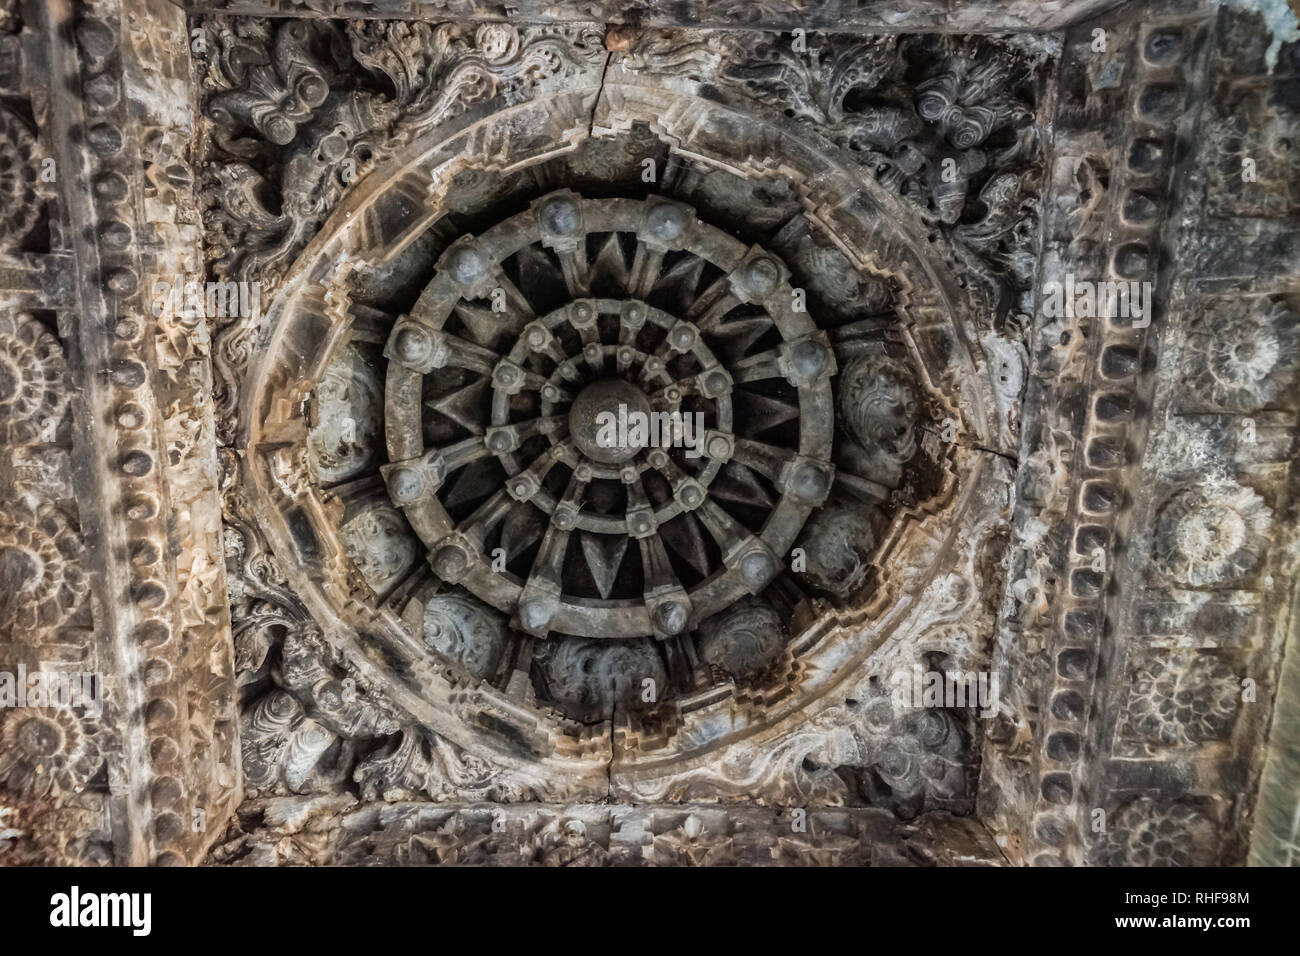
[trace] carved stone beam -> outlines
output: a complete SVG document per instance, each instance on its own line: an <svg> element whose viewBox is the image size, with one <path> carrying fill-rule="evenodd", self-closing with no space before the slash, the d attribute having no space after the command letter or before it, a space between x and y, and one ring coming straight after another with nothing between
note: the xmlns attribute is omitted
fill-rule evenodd
<svg viewBox="0 0 1300 956"><path fill-rule="evenodd" d="M194 322L159 290L203 275L198 217L188 188L187 144L193 139L192 113L175 91L187 88L189 73L186 17L166 0L49 0L29 6L38 69L50 78L49 142L55 154L72 288L70 297L54 302L67 333L74 407L74 477L92 587L98 660L106 690L105 729L119 744L109 749L109 812L115 860L120 864L183 864L200 862L241 797L229 616L226 602L206 326L201 316Z"/></svg>
<svg viewBox="0 0 1300 956"><path fill-rule="evenodd" d="M983 33L1057 30L1123 4L1124 0L985 0L938 0L867 4L851 0L831 0L813 5L795 1L768 3L758 8L743 0L694 0L670 6L649 0L601 0L597 2L518 0L505 6L513 23L601 22L642 26L747 29L786 31L796 29L872 33L926 32ZM299 0L177 0L180 6L193 13L219 13L254 16L317 16L326 18L501 20L503 6L475 0L316 0L307 6Z"/></svg>

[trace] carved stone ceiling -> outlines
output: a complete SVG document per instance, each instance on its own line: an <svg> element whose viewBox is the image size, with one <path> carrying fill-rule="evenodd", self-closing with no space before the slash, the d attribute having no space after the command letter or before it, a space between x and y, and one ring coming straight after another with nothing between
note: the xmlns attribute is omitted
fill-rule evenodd
<svg viewBox="0 0 1300 956"><path fill-rule="evenodd" d="M979 733L969 714L897 708L887 678L912 664L986 672L995 605L984 592L1000 579L1018 407L1006 373L981 346L1027 285L1042 148L1033 122L1043 43L825 38L800 56L759 34L645 35L613 54L591 28L210 20L209 246L222 279L274 275L265 333L252 321L219 330L215 346L240 461L226 496L242 563L276 555L292 604L252 582L234 608L247 783L261 794L341 776L376 798L747 800L766 806L882 804L903 813L972 809ZM619 406L699 418L697 446L600 448L594 418ZM526 78L533 95L493 110L474 105L509 91ZM355 164L359 186L325 217L347 163ZM952 183L927 173L926 152L955 159ZM780 93L795 123L780 126L763 102Z"/></svg>
<svg viewBox="0 0 1300 956"><path fill-rule="evenodd" d="M825 4L703 2L690 18L659 4L551 8L408 2L97 0L10 12L3 108L7 308L0 312L0 429L12 507L0 512L1 610L17 663L105 673L106 708L0 712L0 796L14 793L15 858L85 862L346 863L1231 863L1245 859L1256 797L1284 808L1291 764L1263 756L1294 592L1292 498L1297 330L1294 46L1272 41L1254 18L1188 2ZM1134 289L1125 315L1075 307L1075 281ZM683 428L604 440L603 422L629 410ZM924 674L982 689L977 702L920 699Z"/></svg>

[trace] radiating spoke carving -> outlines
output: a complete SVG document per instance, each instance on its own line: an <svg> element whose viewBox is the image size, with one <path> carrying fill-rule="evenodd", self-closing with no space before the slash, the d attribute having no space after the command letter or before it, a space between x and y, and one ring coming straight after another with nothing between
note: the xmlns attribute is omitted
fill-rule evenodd
<svg viewBox="0 0 1300 956"><path fill-rule="evenodd" d="M425 533L435 571L509 613L518 628L539 637L555 632L604 638L677 635L774 577L809 512L829 491L832 406L827 376L834 362L820 343L812 375L791 370L790 357L807 337L808 323L779 306L790 296L783 263L699 221L690 207L670 200L591 200L562 189L481 235L461 237L440 257L435 277L410 314L397 319L385 350L390 359L390 434L420 435L426 450L383 467L390 495ZM411 372L424 376L434 392L417 408L399 401ZM765 445L776 429L792 427L793 447ZM569 301L541 306L541 290L563 290Z"/></svg>

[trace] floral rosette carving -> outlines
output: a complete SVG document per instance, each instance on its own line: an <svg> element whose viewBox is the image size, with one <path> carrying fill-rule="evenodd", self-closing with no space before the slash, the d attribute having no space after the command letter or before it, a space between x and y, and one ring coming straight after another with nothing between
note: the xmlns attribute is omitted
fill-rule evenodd
<svg viewBox="0 0 1300 956"><path fill-rule="evenodd" d="M1223 661L1211 655L1161 657L1148 662L1136 673L1129 701L1127 719L1133 731L1155 744L1168 745L1190 745L1224 738L1230 729L1240 701L1240 686L1234 673Z"/></svg>
<svg viewBox="0 0 1300 956"><path fill-rule="evenodd" d="M49 504L42 505L34 514L20 506L12 505L0 511L0 631L29 636L35 629L59 625L80 603L88 591L88 581L79 563L85 548L81 538L58 508Z"/></svg>
<svg viewBox="0 0 1300 956"><path fill-rule="evenodd" d="M1300 359L1300 318L1284 304L1253 299L1225 300L1219 307L1198 317L1189 332L1182 372L1194 392L1217 407L1238 412L1252 411L1276 399L1294 378Z"/></svg>
<svg viewBox="0 0 1300 956"><path fill-rule="evenodd" d="M1156 519L1154 555L1158 567L1177 584L1194 588L1222 586L1238 582L1257 568L1268 547L1268 533L1273 514L1259 495L1250 489L1229 481L1180 490L1164 504Z"/></svg>
<svg viewBox="0 0 1300 956"><path fill-rule="evenodd" d="M66 412L68 401L65 358L59 342L41 323L28 313L2 312L0 316L0 444L17 445L54 441L55 433Z"/></svg>
<svg viewBox="0 0 1300 956"><path fill-rule="evenodd" d="M3 199L3 210L0 214L0 243L11 248L19 245L35 226L41 214L41 198L38 191L38 151L35 139L23 120L10 110L0 107L0 195Z"/></svg>
<svg viewBox="0 0 1300 956"><path fill-rule="evenodd" d="M1115 813L1106 834L1105 844L1100 852L1102 865L1169 867L1203 864L1212 850L1215 837L1215 825L1201 812L1186 803L1164 803L1148 798L1142 798L1131 803Z"/></svg>
<svg viewBox="0 0 1300 956"><path fill-rule="evenodd" d="M95 737L96 725L93 720L79 716L69 707L0 708L0 785L9 790L37 798L64 793L81 793L99 772L103 762Z"/></svg>

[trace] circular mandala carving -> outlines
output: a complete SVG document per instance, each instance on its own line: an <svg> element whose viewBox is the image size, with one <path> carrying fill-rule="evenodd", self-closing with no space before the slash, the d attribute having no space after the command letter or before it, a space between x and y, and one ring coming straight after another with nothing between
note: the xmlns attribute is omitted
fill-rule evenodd
<svg viewBox="0 0 1300 956"><path fill-rule="evenodd" d="M40 215L40 203L36 187L38 179L36 142L25 123L9 109L0 108L0 196L3 200L0 204L0 242L15 246L32 230Z"/></svg>
<svg viewBox="0 0 1300 956"><path fill-rule="evenodd" d="M389 464L383 470L390 495L425 542L436 573L514 617L523 631L609 638L674 635L770 583L808 515L830 494L833 352L808 315L793 309L787 269L779 259L698 221L691 207L667 200L589 200L561 190L480 236L461 239L442 256L437 274L410 313L395 323L388 341L387 408L400 416L387 422ZM724 472L742 470L766 484L770 499L741 521L719 504L711 488ZM540 511L545 529L535 547L504 549L504 569L491 566L498 529L512 513ZM462 426L452 433L430 428L414 395L438 418ZM734 346L740 336L768 347L741 351ZM891 431L890 452L902 456L901 440Z"/></svg>
<svg viewBox="0 0 1300 956"><path fill-rule="evenodd" d="M66 369L63 352L59 343L40 322L27 313L0 313L0 442L7 444L28 444L38 442L51 442L67 408Z"/></svg>
<svg viewBox="0 0 1300 956"><path fill-rule="evenodd" d="M859 698L870 658L917 613L916 589L946 573L957 551L941 544L968 532L994 472L975 468L967 489L957 460L968 445L954 441L937 453L917 440L921 424L945 413L981 443L993 435L993 392L957 330L951 281L925 286L947 268L929 245L914 242L853 178L804 156L797 175L736 175L737 163L684 161L672 178L648 187L639 177L640 160L669 152L650 124L520 160L498 177L492 156L450 160L442 140L412 143L392 182L354 193L290 273L267 318L271 344L255 369L245 416L252 507L268 509L268 540L325 637L434 740L538 767L536 780L605 773L599 729L612 717L629 732L629 761L648 761L635 787L648 796L706 749L727 760L744 739L794 731L800 709L835 688L841 666L859 669L851 698ZM826 727L761 772L803 780L823 800L846 798L850 780L832 768L858 767L863 791L896 780L899 806L960 806L963 730L946 722L934 742L923 719L851 753L836 744L808 771L804 756L840 734ZM440 790L422 747L377 755L400 789ZM379 504L399 511L413 533L417 559L403 572L408 551L358 518ZM895 767L885 743L915 730L914 767ZM710 794L732 786L698 764L699 779L677 793ZM812 184L831 203L817 217L807 213ZM530 101L511 125L550 108ZM284 443L307 432L302 451Z"/></svg>
<svg viewBox="0 0 1300 956"><path fill-rule="evenodd" d="M40 797L59 792L79 792L87 786L102 766L102 759L93 736L93 721L84 721L68 708L46 707L0 710L0 785L17 792Z"/></svg>
<svg viewBox="0 0 1300 956"><path fill-rule="evenodd" d="M1267 533L1273 515L1257 493L1232 482L1187 489L1176 494L1162 508L1157 518L1155 534L1155 557L1162 570L1179 584L1191 587L1212 587L1237 581L1254 570L1267 548Z"/></svg>

